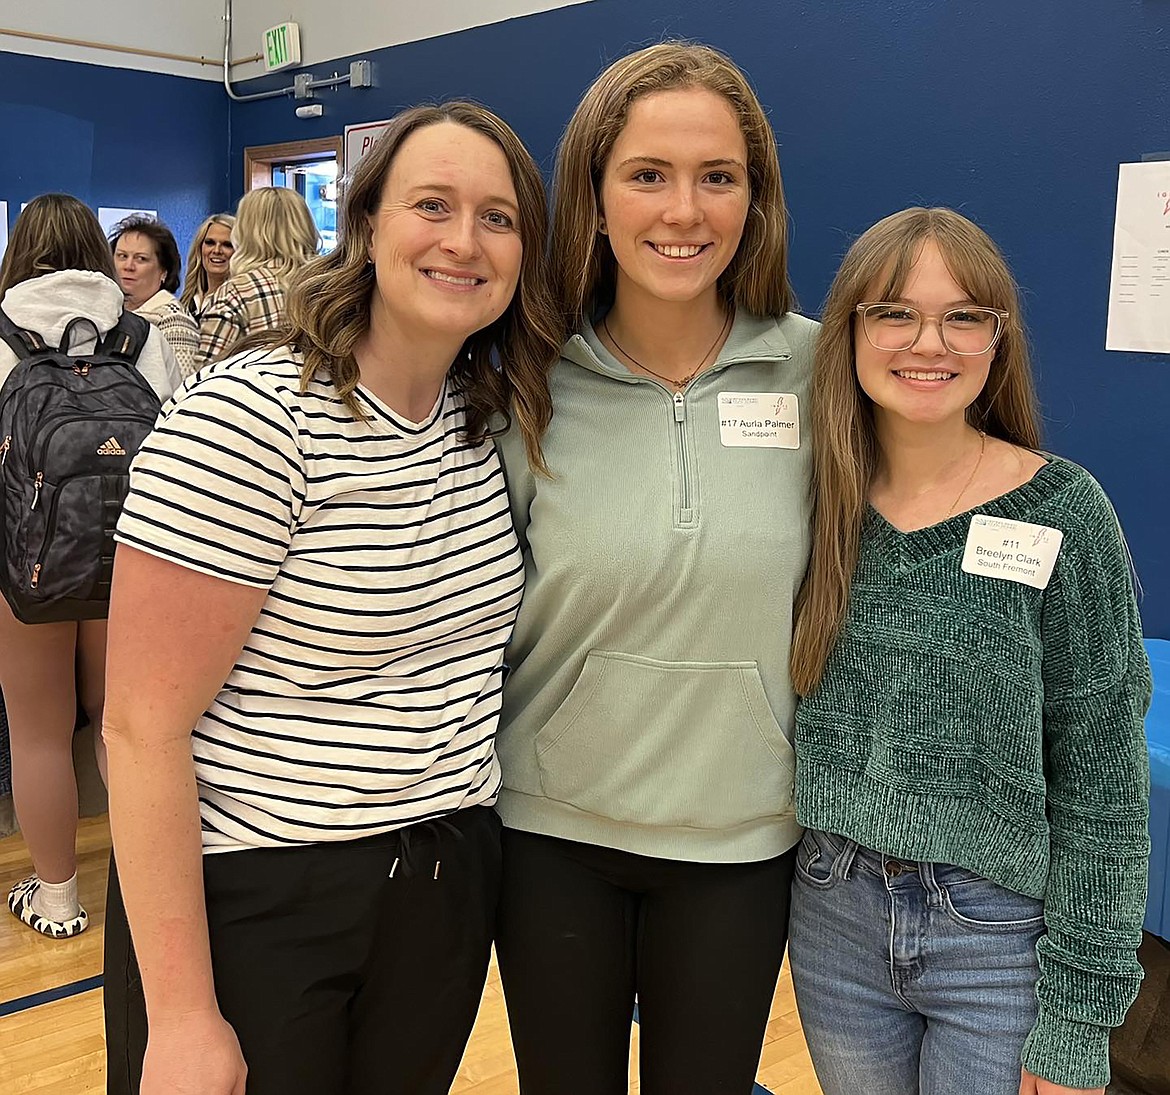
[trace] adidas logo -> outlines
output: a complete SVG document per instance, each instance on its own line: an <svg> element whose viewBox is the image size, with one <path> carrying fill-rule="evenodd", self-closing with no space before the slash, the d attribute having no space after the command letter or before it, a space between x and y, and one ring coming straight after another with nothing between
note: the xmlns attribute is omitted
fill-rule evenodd
<svg viewBox="0 0 1170 1095"><path fill-rule="evenodd" d="M111 436L98 447L96 454L102 456L126 456L126 450L121 446L116 437Z"/></svg>

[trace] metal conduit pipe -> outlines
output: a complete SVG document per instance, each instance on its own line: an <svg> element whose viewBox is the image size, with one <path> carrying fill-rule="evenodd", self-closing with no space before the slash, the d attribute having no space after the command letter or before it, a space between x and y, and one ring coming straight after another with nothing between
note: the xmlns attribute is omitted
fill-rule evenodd
<svg viewBox="0 0 1170 1095"><path fill-rule="evenodd" d="M226 92L233 101L242 102L273 98L292 94L298 99L312 98L312 92L319 89L336 87L350 83L355 87L371 87L371 66L369 61L351 62L349 74L343 75L336 74L330 79L314 80L311 74L302 73L297 76L293 85L280 89L241 95L234 90L230 79L232 10L233 0L225 0L224 19L223 81Z"/></svg>

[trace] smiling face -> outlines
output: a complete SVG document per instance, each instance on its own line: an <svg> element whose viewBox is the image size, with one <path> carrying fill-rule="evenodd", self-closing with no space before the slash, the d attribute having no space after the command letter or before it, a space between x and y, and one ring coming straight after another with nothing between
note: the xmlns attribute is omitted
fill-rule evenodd
<svg viewBox="0 0 1170 1095"><path fill-rule="evenodd" d="M114 249L114 262L127 305L132 310L138 308L158 292L166 278L166 272L159 261L154 242L144 234L137 232L125 232L118 239Z"/></svg>
<svg viewBox="0 0 1170 1095"><path fill-rule="evenodd" d="M599 195L605 231L617 263L616 293L628 299L639 296L673 302L693 302L716 292L717 280L733 259L742 236L750 200L746 142L728 100L702 86L650 93L635 100L607 161Z"/></svg>
<svg viewBox="0 0 1170 1095"><path fill-rule="evenodd" d="M523 253L517 196L504 152L489 137L454 122L441 122L416 130L402 142L387 173L377 210L369 218L371 236L368 253L375 267L377 289L372 305L371 330L402 340L450 344L452 357L468 336L494 322L504 313L517 287Z"/></svg>
<svg viewBox="0 0 1170 1095"><path fill-rule="evenodd" d="M214 291L229 275L229 264L234 248L231 238L231 229L226 225L214 222L208 227L201 244L201 261L208 280L210 290Z"/></svg>
<svg viewBox="0 0 1170 1095"><path fill-rule="evenodd" d="M903 287L890 298L892 302L910 305L936 320L925 319L918 341L908 350L893 352L876 349L866 340L860 315L854 317L854 350L858 383L874 404L875 418L889 415L917 423L940 424L952 420L962 423L967 408L985 387L996 349L977 355L954 355L943 344L937 318L950 309L966 305L980 305L956 282L935 241L925 239ZM871 292L880 293L880 285L874 285Z"/></svg>

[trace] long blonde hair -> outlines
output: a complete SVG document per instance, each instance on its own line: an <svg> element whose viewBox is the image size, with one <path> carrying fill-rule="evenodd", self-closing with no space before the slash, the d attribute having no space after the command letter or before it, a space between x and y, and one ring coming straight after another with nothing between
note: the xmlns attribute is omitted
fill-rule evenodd
<svg viewBox="0 0 1170 1095"><path fill-rule="evenodd" d="M104 274L118 285L118 279L110 248L96 216L89 207L71 195L50 192L32 199L16 219L0 268L0 298L14 285L45 274L65 270L85 270Z"/></svg>
<svg viewBox="0 0 1170 1095"><path fill-rule="evenodd" d="M984 387L965 414L969 423L990 435L1032 450L1040 445L1039 415L1016 284L1000 251L983 230L951 209L914 207L885 218L861 235L849 250L828 293L814 360L811 419L815 441L813 483L813 544L809 567L798 597L791 660L792 683L797 692L806 696L818 686L828 657L844 624L852 578L859 556L861 531L869 489L879 458L872 403L858 384L855 362L856 305L866 299L896 300L926 240L936 243L951 274L973 302L1009 312Z"/></svg>
<svg viewBox="0 0 1170 1095"><path fill-rule="evenodd" d="M501 149L509 167L519 206L518 229L523 248L519 279L514 296L500 319L468 336L449 372L465 399L468 440L476 444L489 435L491 418L517 419L532 468L547 473L539 442L553 414L547 376L566 334L549 289L546 255L547 209L542 177L528 150L505 122L479 104L457 101L412 108L396 116L359 164L344 191L337 247L308 265L288 296L285 320L277 329L252 336L234 347L291 345L303 354L302 391L319 371L326 374L354 417L364 415L354 393L361 377L353 349L369 328L371 297L376 291L375 269L370 260L371 218L376 212L394 158L407 137L422 128L447 121L484 135Z"/></svg>
<svg viewBox="0 0 1170 1095"><path fill-rule="evenodd" d="M186 271L184 284L179 300L184 309L192 311L196 297L203 298L210 292L210 285L202 259L202 246L212 225L220 225L228 228L229 232L235 227L235 217L227 213L217 213L209 216L201 223L194 235L186 260Z"/></svg>
<svg viewBox="0 0 1170 1095"><path fill-rule="evenodd" d="M270 186L255 189L245 194L238 204L232 238L235 248L230 261L231 276L237 276L262 267L273 271L287 292L293 275L318 253L319 233L307 205L299 194L287 188Z"/></svg>
<svg viewBox="0 0 1170 1095"><path fill-rule="evenodd" d="M775 138L761 105L740 69L727 56L705 45L672 40L624 56L606 68L586 92L571 119L558 149L554 186L552 269L555 289L570 326L576 328L600 306L612 301L617 267L609 243L601 233L600 189L607 162L634 101L647 94L681 88L702 87L726 99L739 122L747 148L750 201L744 232L735 256L718 281L724 300L757 315L781 316L795 305L787 271L787 215Z"/></svg>

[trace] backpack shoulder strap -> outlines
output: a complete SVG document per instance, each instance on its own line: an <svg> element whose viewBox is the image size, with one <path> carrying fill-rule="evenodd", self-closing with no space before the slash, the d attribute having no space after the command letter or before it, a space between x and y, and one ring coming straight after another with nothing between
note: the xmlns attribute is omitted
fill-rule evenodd
<svg viewBox="0 0 1170 1095"><path fill-rule="evenodd" d="M149 336L150 324L146 319L125 309L114 328L109 331L101 342L100 349L102 353L122 358L131 364L135 364Z"/></svg>
<svg viewBox="0 0 1170 1095"><path fill-rule="evenodd" d="M0 337L13 351L19 360L39 351L48 348L44 340L37 333L16 326L4 311L0 307Z"/></svg>

